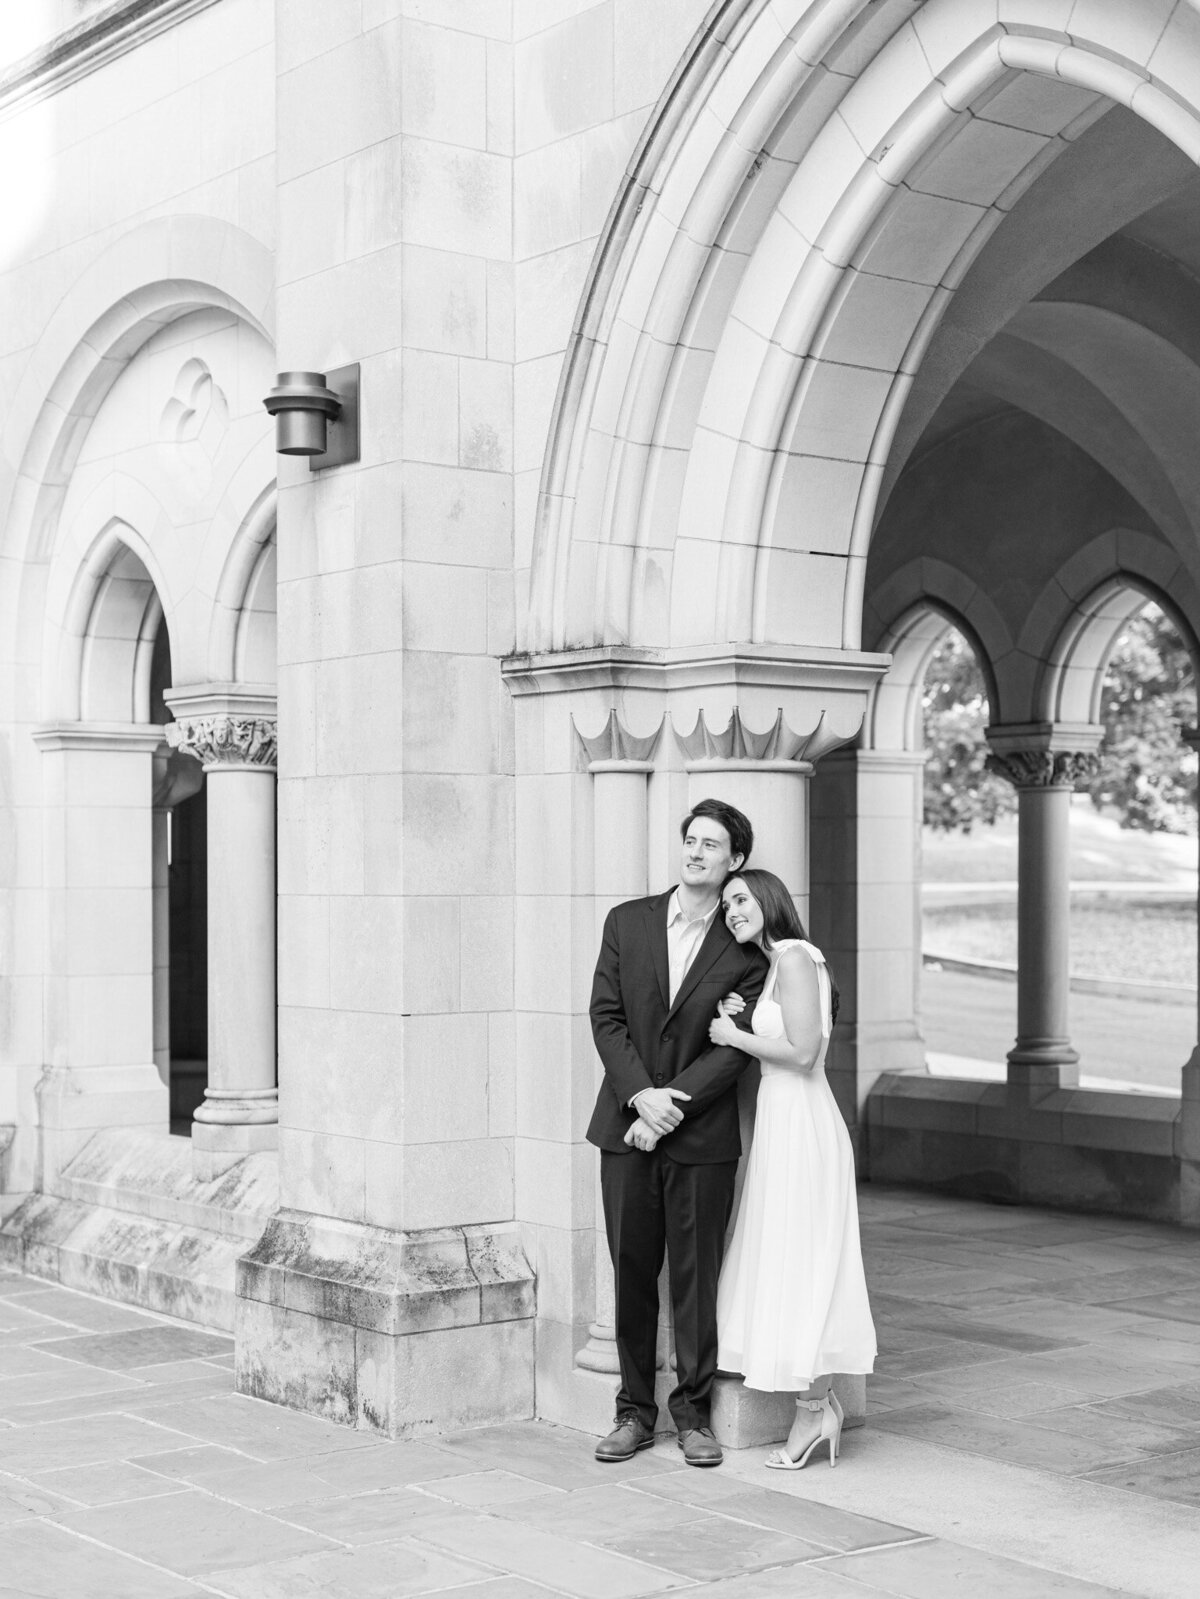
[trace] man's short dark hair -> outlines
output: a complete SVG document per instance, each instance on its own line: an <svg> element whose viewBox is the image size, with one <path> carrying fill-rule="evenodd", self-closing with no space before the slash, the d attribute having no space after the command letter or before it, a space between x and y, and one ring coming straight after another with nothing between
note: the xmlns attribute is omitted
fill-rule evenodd
<svg viewBox="0 0 1200 1599"><path fill-rule="evenodd" d="M752 826L748 818L739 810L723 801L707 797L696 804L684 820L681 827L681 838L686 839L688 832L697 816L717 822L725 829L729 837L732 854L742 856L744 865L752 850L754 838Z"/></svg>

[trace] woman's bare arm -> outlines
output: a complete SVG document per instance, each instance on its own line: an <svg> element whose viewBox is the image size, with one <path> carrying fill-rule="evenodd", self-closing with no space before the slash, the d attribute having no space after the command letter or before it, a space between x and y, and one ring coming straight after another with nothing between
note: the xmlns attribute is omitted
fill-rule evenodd
<svg viewBox="0 0 1200 1599"><path fill-rule="evenodd" d="M761 1061L805 1071L811 1069L819 1056L822 1042L820 990L816 962L798 945L781 953L776 982L776 996L782 1010L785 1032L783 1038L768 1038L740 1030L736 1040L737 1046ZM720 1043L734 1041L725 1034L735 1025L727 1018L718 1015L710 1028L710 1039Z"/></svg>

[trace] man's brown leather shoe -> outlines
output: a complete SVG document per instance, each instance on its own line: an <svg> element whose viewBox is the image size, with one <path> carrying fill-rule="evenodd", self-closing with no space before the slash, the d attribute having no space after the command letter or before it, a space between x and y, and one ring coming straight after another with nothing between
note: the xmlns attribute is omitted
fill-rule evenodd
<svg viewBox="0 0 1200 1599"><path fill-rule="evenodd" d="M693 1466L704 1467L720 1465L723 1459L723 1451L709 1427L681 1430L678 1439L679 1447L683 1452L686 1463Z"/></svg>
<svg viewBox="0 0 1200 1599"><path fill-rule="evenodd" d="M636 1414L629 1414L618 1419L616 1427L595 1448L595 1458L602 1462L616 1462L630 1459L639 1451L653 1446L655 1439L654 1431L647 1428Z"/></svg>

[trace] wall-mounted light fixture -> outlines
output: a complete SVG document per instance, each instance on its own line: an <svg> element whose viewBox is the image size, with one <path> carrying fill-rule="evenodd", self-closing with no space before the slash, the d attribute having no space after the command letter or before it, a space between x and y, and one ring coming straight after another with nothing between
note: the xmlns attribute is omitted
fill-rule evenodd
<svg viewBox="0 0 1200 1599"><path fill-rule="evenodd" d="M262 402L276 424L276 452L309 457L310 470L319 470L359 460L359 367L357 363L326 373L294 370L278 374L277 384Z"/></svg>

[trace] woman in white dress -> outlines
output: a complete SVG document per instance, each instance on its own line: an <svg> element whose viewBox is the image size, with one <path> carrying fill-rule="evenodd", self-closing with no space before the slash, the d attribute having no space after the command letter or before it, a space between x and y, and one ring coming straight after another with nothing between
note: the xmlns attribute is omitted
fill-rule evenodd
<svg viewBox="0 0 1200 1599"><path fill-rule="evenodd" d="M744 1007L738 995L723 1000L709 1033L714 1044L731 1044L755 1056L762 1066L755 1127L739 1208L718 1289L719 1367L743 1374L747 1388L798 1394L796 1417L785 1446L765 1461L774 1469L800 1469L820 1443L828 1442L831 1467L837 1461L843 1417L831 1384L833 1373L871 1373L877 1347L861 1256L852 1146L824 1070L837 996L822 953L808 942L786 885L769 872L749 868L726 882L721 899L728 928L739 942L758 941L770 959L770 969L752 1018L752 1034L737 1029L730 1017Z"/></svg>

